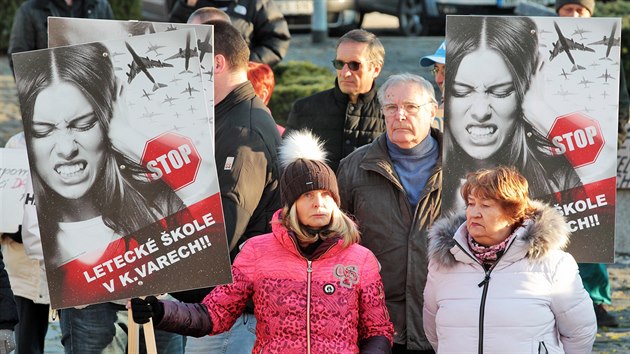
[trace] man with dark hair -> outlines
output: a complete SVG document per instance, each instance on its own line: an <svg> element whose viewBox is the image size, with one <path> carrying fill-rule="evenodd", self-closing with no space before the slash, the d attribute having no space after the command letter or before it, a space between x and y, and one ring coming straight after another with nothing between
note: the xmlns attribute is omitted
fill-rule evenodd
<svg viewBox="0 0 630 354"><path fill-rule="evenodd" d="M224 11L230 18L233 25L245 38L246 42L250 49L250 60L267 64L273 66L279 63L287 53L291 36L289 32L288 25L282 13L272 0L177 0L171 12L169 22L186 22L194 10L206 7L212 7Z"/></svg>
<svg viewBox="0 0 630 354"><path fill-rule="evenodd" d="M610 305L612 302L612 296L607 267L605 263L578 263L580 275L584 286L593 302L598 326L602 327L618 327L619 323L616 318L605 309L604 305ZM627 89L623 65L620 65L619 86L618 129L618 146L621 146L626 137L626 126L630 113L630 98ZM556 0L555 7L557 14L561 17L591 17L595 10L595 0Z"/></svg>
<svg viewBox="0 0 630 354"><path fill-rule="evenodd" d="M336 48L336 57L333 61L337 76L335 87L298 100L293 105L287 121L287 130L296 130L308 128L325 141L325 148L330 154L330 167L336 171L340 160L361 146L370 143L385 130L385 122L380 112L380 108L377 98L375 80L378 76L384 63L385 51L379 39L373 33L359 29L348 32L339 39Z"/></svg>
<svg viewBox="0 0 630 354"><path fill-rule="evenodd" d="M231 24L220 21L214 23L215 48L214 52L215 157L227 236L232 262L240 249L240 245L249 237L271 232L270 223L273 213L280 208L280 200L278 182L280 176L277 153L277 149L281 140L274 121L264 103L257 97L251 84L247 79L249 48L240 34ZM219 335L198 339L188 338L186 352L215 353L232 353L237 354L251 352L255 341L254 331L256 322L252 309L247 309L243 315L238 319L230 331ZM211 289L206 288L171 294L184 302L201 302Z"/></svg>

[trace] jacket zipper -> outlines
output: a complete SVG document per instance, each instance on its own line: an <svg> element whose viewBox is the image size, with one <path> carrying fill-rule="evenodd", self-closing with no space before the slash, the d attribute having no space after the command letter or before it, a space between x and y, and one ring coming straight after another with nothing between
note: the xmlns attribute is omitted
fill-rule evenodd
<svg viewBox="0 0 630 354"><path fill-rule="evenodd" d="M496 260L488 270L485 270L482 263L475 257L467 252L458 242L454 242L461 250L483 268L485 274L484 279L477 285L480 287L484 286L483 290L480 304L479 323L479 333L478 350L478 354L483 354L484 330L485 308L486 301L489 284L491 277L490 275L492 271L496 266L504 254L505 254L514 242L511 242L500 257Z"/></svg>
<svg viewBox="0 0 630 354"><path fill-rule="evenodd" d="M479 288L483 286L483 289L480 306L479 323L479 330L478 353L483 354L484 326L485 308L486 300L490 278L490 273L492 269L491 267L489 270L485 271L485 276L483 281L478 284Z"/></svg>
<svg viewBox="0 0 630 354"><path fill-rule="evenodd" d="M310 328L311 324L310 319L311 297L311 285L312 265L312 261L308 260L307 263L307 324L306 322L307 328L307 354L311 354L311 330Z"/></svg>

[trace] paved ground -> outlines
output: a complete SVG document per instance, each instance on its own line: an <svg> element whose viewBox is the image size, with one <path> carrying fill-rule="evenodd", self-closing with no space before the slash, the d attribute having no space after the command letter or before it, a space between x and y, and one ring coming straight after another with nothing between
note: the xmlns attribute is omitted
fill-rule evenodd
<svg viewBox="0 0 630 354"><path fill-rule="evenodd" d="M621 323L620 327L616 329L599 329L593 352L597 354L620 353L630 353L630 255L618 255L616 264L610 266L610 275L613 291L613 304L610 308L611 312L616 315ZM439 37L405 38L384 35L382 40L386 50L386 60L384 69L379 82L392 73L407 71L419 73L428 78L430 74L427 69L422 70L419 66L418 61L421 56L432 53L443 39ZM8 64L7 56L1 55L0 63L0 146L4 145L6 138L21 129L21 123L14 82ZM330 61L334 56L334 47L336 39L328 39L324 44L313 44L309 35L296 35L293 39L287 60L306 60L311 61L318 65L330 67ZM62 348L59 341L58 324L53 322L51 325L47 342L46 353L62 353Z"/></svg>

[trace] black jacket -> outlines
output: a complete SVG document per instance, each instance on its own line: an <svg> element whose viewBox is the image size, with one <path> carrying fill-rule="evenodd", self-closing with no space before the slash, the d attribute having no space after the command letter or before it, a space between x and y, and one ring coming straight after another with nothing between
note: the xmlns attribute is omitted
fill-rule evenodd
<svg viewBox="0 0 630 354"><path fill-rule="evenodd" d="M377 99L377 90L375 84L368 93L360 95L356 104L351 103L348 96L340 90L336 80L335 87L298 100L293 105L286 125L287 131L307 128L325 141L325 148L329 155L329 165L335 172L339 165L340 160L348 155L358 148L373 141L385 131L385 121L380 112L380 106Z"/></svg>
<svg viewBox="0 0 630 354"><path fill-rule="evenodd" d="M25 51L48 48L47 21L48 16L63 17L90 18L95 19L115 19L109 3L105 0L74 0L72 7L69 7L64 0L27 0L16 11L11 31L8 52L12 69L13 66L11 58L11 54Z"/></svg>
<svg viewBox="0 0 630 354"><path fill-rule="evenodd" d="M215 159L228 242L232 261L240 249L240 245L248 238L271 232L270 222L274 212L281 208L279 189L280 172L277 151L281 139L274 121L269 111L262 101L255 94L249 81L240 85L215 107ZM171 294L184 302L200 302L209 292L211 288L206 288Z"/></svg>
<svg viewBox="0 0 630 354"><path fill-rule="evenodd" d="M2 257L2 254L0 250L0 330L14 330L15 325L18 323L18 315L16 306L10 284L8 275L6 272Z"/></svg>
<svg viewBox="0 0 630 354"><path fill-rule="evenodd" d="M342 161L337 175L342 209L353 215L357 220L362 235L360 244L372 251L380 262L386 301L391 320L394 325L394 343L405 344L408 350L429 350L431 346L424 333L422 321L423 301L423 292L427 277L427 239L428 231L435 220L439 218L441 211L442 189L442 160L441 155L427 182L415 210L408 200L407 195L389 156L386 140L386 134L382 134L372 144L362 147ZM437 129L431 128L431 136L439 143L439 151L442 151L442 133Z"/></svg>
<svg viewBox="0 0 630 354"><path fill-rule="evenodd" d="M178 0L175 4L169 18L170 22L186 23L188 18L193 11L203 7L213 7L221 9L230 16L232 23L243 35L250 49L250 61L260 62L273 66L280 62L285 56L288 50L290 39L290 34L286 20L272 0L199 0L194 8L186 5L186 0Z"/></svg>

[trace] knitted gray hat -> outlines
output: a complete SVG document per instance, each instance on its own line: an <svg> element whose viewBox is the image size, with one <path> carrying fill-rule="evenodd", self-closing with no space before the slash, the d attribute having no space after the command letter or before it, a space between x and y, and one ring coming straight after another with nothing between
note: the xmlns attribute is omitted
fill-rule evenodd
<svg viewBox="0 0 630 354"><path fill-rule="evenodd" d="M580 5L584 7L593 15L595 8L595 0L557 0L555 1L555 5L556 13L557 13L559 9L563 6L567 4L575 4Z"/></svg>
<svg viewBox="0 0 630 354"><path fill-rule="evenodd" d="M330 192L337 205L340 206L340 201L338 187L336 177L332 170L326 163L326 153L323 147L323 143L308 130L302 130L300 131L293 131L284 136L282 144L279 150L279 155L281 164L284 169L280 181L280 185L281 201L283 206L291 207L293 204L303 193L314 190L326 190Z"/></svg>

